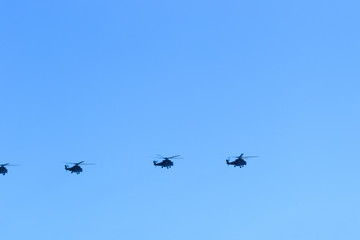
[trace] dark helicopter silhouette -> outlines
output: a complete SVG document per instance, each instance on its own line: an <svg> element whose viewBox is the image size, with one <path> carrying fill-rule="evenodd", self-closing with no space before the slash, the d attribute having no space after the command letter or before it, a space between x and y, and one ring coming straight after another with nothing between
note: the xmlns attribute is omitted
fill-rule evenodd
<svg viewBox="0 0 360 240"><path fill-rule="evenodd" d="M67 165L65 165L65 170L70 171L72 173L80 174L83 170L80 166L81 165L94 165L96 164L84 163L84 161L80 161L82 162L74 163L67 163L70 164L74 164L74 166L70 167Z"/></svg>
<svg viewBox="0 0 360 240"><path fill-rule="evenodd" d="M154 165L157 166L161 166L161 168L162 168L166 167L167 169L171 168L174 164L170 159L182 159L178 157L180 157L180 155L177 155L169 157L164 157L158 154L157 153L157 158L162 159L164 160L159 163L157 161L153 161Z"/></svg>
<svg viewBox="0 0 360 240"><path fill-rule="evenodd" d="M242 156L244 155L243 153L239 156L233 157L236 158L234 161L230 162L230 156L226 161L227 165L234 165L234 167L239 166L240 168L244 167L247 163L245 160L245 159L250 158L259 157L257 156Z"/></svg>
<svg viewBox="0 0 360 240"><path fill-rule="evenodd" d="M8 173L8 171L6 167L4 166L19 166L17 165L12 165L8 163L4 163L6 164L0 164L0 174L4 175L3 176Z"/></svg>

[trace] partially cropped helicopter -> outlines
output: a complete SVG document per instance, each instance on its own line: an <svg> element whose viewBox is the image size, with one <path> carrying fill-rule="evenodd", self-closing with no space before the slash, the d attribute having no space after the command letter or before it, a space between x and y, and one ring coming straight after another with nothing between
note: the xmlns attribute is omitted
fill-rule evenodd
<svg viewBox="0 0 360 240"><path fill-rule="evenodd" d="M257 156L244 156L243 152L240 156L236 156L232 158L237 158L234 161L230 162L231 157L229 157L226 161L227 165L233 165L234 167L239 166L241 168L243 167L248 163L244 160L250 158L259 157Z"/></svg>
<svg viewBox="0 0 360 240"><path fill-rule="evenodd" d="M67 164L72 164L75 166L70 167L67 165L65 165L65 170L70 171L72 173L80 174L83 170L80 166L81 165L94 165L96 164L84 163L84 161L80 161L82 162L74 163L69 163Z"/></svg>
<svg viewBox="0 0 360 240"><path fill-rule="evenodd" d="M4 177L5 173L6 175L8 171L6 167L4 166L17 166L19 165L14 165L7 163L3 164L0 164L0 175L1 173Z"/></svg>
<svg viewBox="0 0 360 240"><path fill-rule="evenodd" d="M157 166L161 166L161 168L162 168L166 167L167 169L171 168L174 164L170 159L182 159L178 157L180 157L180 155L177 155L169 157L164 157L158 154L157 153L157 157L158 159L162 159L164 160L159 163L157 161L153 161L154 165Z"/></svg>

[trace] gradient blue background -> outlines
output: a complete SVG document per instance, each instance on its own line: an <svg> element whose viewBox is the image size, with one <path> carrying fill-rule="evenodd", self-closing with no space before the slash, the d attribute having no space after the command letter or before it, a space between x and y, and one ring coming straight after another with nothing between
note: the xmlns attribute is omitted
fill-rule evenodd
<svg viewBox="0 0 360 240"><path fill-rule="evenodd" d="M42 240L85 239L153 239L160 240L171 239L248 240L268 239L281 240L360 239L359 183L360 85L359 57L360 52L359 1L225 1L91 1L71 0L53 1L2 1L0 8L0 161L22 165L9 168L9 174L0 178L1 193L0 238L5 240L32 239ZM175 161L175 166L169 170L154 168L152 161L156 153L164 155L181 154L185 159ZM249 161L245 169L226 167L225 157L242 153L262 156ZM63 161L84 161L98 164L85 167L83 174L77 176L64 171Z"/></svg>

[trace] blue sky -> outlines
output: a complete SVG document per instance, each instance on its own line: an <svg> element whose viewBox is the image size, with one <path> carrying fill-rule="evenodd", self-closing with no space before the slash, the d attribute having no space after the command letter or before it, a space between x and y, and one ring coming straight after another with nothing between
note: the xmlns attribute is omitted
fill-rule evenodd
<svg viewBox="0 0 360 240"><path fill-rule="evenodd" d="M360 4L356 1L78 1L14 1L0 3L0 146L0 162L10 162L22 166L9 168L9 174L0 178L1 192L1 238L6 240L23 239L157 239L229 239L294 239L359 239L359 153L359 77L360 35L358 29ZM225 166L225 157L242 153L262 156L251 160L242 169ZM184 156L169 170L156 168L151 164L155 154ZM83 174L76 176L64 171L63 161L87 161L97 165L85 167Z"/></svg>

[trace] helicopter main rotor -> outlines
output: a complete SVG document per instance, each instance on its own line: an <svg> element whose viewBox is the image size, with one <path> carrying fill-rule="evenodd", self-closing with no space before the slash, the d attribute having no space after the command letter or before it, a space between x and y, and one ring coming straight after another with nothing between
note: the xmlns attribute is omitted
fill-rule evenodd
<svg viewBox="0 0 360 240"><path fill-rule="evenodd" d="M16 164L4 163L6 164L0 164L0 167L11 166L21 166Z"/></svg>
<svg viewBox="0 0 360 240"><path fill-rule="evenodd" d="M229 158L243 159L253 158L260 157L258 156L243 156L244 154L243 153L239 156L231 156L227 158L231 159Z"/></svg>
<svg viewBox="0 0 360 240"><path fill-rule="evenodd" d="M83 165L96 165L92 163L84 163L84 161L80 161L82 162L73 163L75 162L64 162L67 164L72 164L76 166Z"/></svg>
<svg viewBox="0 0 360 240"><path fill-rule="evenodd" d="M168 157L160 156L162 155L157 154L157 157L155 158L167 160L172 159L182 159L184 158L180 158L180 155L176 155Z"/></svg>

